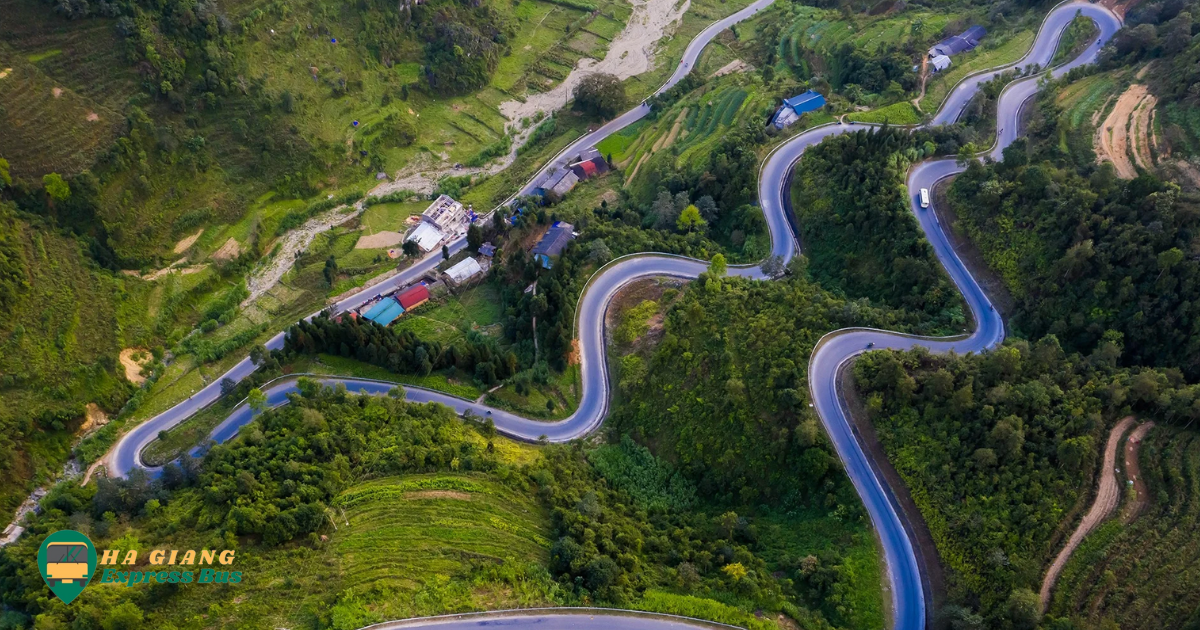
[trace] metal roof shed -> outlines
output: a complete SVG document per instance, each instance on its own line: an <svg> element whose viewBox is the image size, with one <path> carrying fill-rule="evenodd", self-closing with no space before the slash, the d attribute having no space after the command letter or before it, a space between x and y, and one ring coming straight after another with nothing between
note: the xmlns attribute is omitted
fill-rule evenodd
<svg viewBox="0 0 1200 630"><path fill-rule="evenodd" d="M483 272L479 263L473 258L466 258L445 271L446 275L456 284L460 284Z"/></svg>

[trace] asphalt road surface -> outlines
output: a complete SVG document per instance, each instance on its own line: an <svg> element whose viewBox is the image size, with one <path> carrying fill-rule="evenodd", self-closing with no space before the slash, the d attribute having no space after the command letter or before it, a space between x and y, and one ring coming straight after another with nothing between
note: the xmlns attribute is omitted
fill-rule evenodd
<svg viewBox="0 0 1200 630"><path fill-rule="evenodd" d="M932 209L922 210L914 197L911 207L943 267L962 293L975 322L975 329L953 338L923 338L870 329L850 329L831 332L820 341L810 359L809 380L812 401L879 535L890 579L895 629L904 630L924 628L926 619L926 595L911 541L888 491L855 438L840 401L836 375L841 366L868 349L910 349L919 345L935 352L982 352L1003 342L1004 322L950 245ZM614 294L627 283L646 277L694 278L707 269L707 261L649 253L614 260L592 278L579 301L576 325L581 350L583 395L575 414L559 422L534 421L442 393L405 386L406 398L419 402L440 402L458 411L491 417L500 433L522 440L568 441L588 434L602 422L608 410L609 389L603 331L604 314ZM790 171L805 149L830 136L867 127L834 123L805 131L775 149L761 168L759 188L760 203L772 235L772 254L789 261L799 250L786 210ZM1049 64L1062 32L1078 12L1094 20L1099 28L1098 43L1107 42L1121 25L1117 17L1101 6L1081 1L1059 4L1048 14L1029 53L1015 64L969 77L952 90L932 124L955 122L980 85L1003 70ZM465 621L429 620L406 621L404 627L435 627L457 630L485 625L531 628L621 628L625 630L671 630L681 622L627 617L602 617L592 625L579 616L537 615L512 617L473 617ZM163 430L174 426L221 396L218 380L178 405L128 432L113 450L111 471L119 476L139 467L155 471L141 463L140 452ZM1037 90L1037 74L1011 83L1001 95L998 105L998 141L988 154L997 159L1016 136L1021 108ZM687 47L682 63L661 91L675 84L692 69L704 45L725 28L769 5L772 0L761 0L705 30ZM332 306L336 313L355 307L380 293L413 281L434 267L441 253L435 253L380 285L365 290ZM911 170L906 184L913 194L963 170L952 158L923 162ZM572 144L544 169L543 173L572 152L589 146L649 113L646 106L640 105ZM215 429L209 438L220 443L230 438L255 415L243 404ZM394 385L362 379L321 377L326 384L343 383L350 390L385 395ZM295 381L283 380L265 390L270 407L286 403ZM1055 76L1095 60L1101 46L1093 44L1074 60L1052 71ZM247 358L222 377L238 381L256 369ZM766 279L759 267L730 267L729 274ZM268 349L282 348L282 332L267 343ZM532 191L541 172L520 193ZM461 239L450 247L455 252L466 245Z"/></svg>

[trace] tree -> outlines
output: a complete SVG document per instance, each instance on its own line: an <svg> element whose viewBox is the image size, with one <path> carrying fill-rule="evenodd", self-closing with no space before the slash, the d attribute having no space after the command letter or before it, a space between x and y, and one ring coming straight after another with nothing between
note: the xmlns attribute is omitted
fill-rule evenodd
<svg viewBox="0 0 1200 630"><path fill-rule="evenodd" d="M697 206L689 204L681 213L676 223L676 227L680 230L690 233L699 230L704 230L707 224L701 216Z"/></svg>
<svg viewBox="0 0 1200 630"><path fill-rule="evenodd" d="M966 166L975 160L977 149L974 143L969 142L963 145L962 145L957 156L957 164L960 166Z"/></svg>
<svg viewBox="0 0 1200 630"><path fill-rule="evenodd" d="M472 223L468 228L466 237L467 237L468 248L473 252L478 252L479 248L483 243L483 235L481 230L476 224Z"/></svg>
<svg viewBox="0 0 1200 630"><path fill-rule="evenodd" d="M8 161L4 158L0 158L0 190L4 190L6 188L11 187L12 183L10 172L10 166Z"/></svg>
<svg viewBox="0 0 1200 630"><path fill-rule="evenodd" d="M225 377L220 381L221 395L226 396L230 395L236 388L237 384L234 380L228 377Z"/></svg>
<svg viewBox="0 0 1200 630"><path fill-rule="evenodd" d="M627 103L624 85L613 75L605 73L595 73L585 77L576 87L574 91L574 109L599 118L611 118L624 109Z"/></svg>
<svg viewBox="0 0 1200 630"><path fill-rule="evenodd" d="M675 224L677 220L678 214L675 205L674 200L668 191L664 190L660 190L658 195L652 205L652 211L654 218L654 227L657 229L666 229Z"/></svg>
<svg viewBox="0 0 1200 630"><path fill-rule="evenodd" d="M126 601L120 604L111 609L101 623L102 630L138 630L143 625L143 612L135 603Z"/></svg>
<svg viewBox="0 0 1200 630"><path fill-rule="evenodd" d="M1012 591L1008 600L1009 616L1016 630L1032 630L1036 628L1041 618L1040 600L1038 594L1027 588L1019 588Z"/></svg>
<svg viewBox="0 0 1200 630"><path fill-rule="evenodd" d="M261 413L266 407L268 401L266 396L260 388L254 388L249 393L247 399L247 403L252 410L257 413Z"/></svg>
<svg viewBox="0 0 1200 630"><path fill-rule="evenodd" d="M726 275L727 269L727 264L724 255L719 253L712 257L709 271L713 276L722 277Z"/></svg>
<svg viewBox="0 0 1200 630"><path fill-rule="evenodd" d="M267 355L267 349L261 344L257 344L251 348L249 355L250 360L257 366L261 364Z"/></svg>
<svg viewBox="0 0 1200 630"><path fill-rule="evenodd" d="M57 173L50 173L43 176L43 182L45 190L52 200L60 202L68 199L71 194L70 188L66 181Z"/></svg>
<svg viewBox="0 0 1200 630"><path fill-rule="evenodd" d="M748 572L744 565L740 563L732 563L724 566L721 570L725 573L735 582L739 581L747 576Z"/></svg>
<svg viewBox="0 0 1200 630"><path fill-rule="evenodd" d="M323 271L324 277L328 285L332 287L338 274L338 265L334 256L330 255L327 259Z"/></svg>
<svg viewBox="0 0 1200 630"><path fill-rule="evenodd" d="M710 223L714 222L718 217L718 208L712 196L708 195L704 195L697 199L696 204L702 218L706 221Z"/></svg>
<svg viewBox="0 0 1200 630"><path fill-rule="evenodd" d="M445 260L449 260L450 256L449 250L447 245L443 245L441 249L443 259Z"/></svg>
<svg viewBox="0 0 1200 630"><path fill-rule="evenodd" d="M405 255L409 257L418 257L421 253L420 249L416 242L410 240L404 242L402 246L402 250Z"/></svg>
<svg viewBox="0 0 1200 630"><path fill-rule="evenodd" d="M610 249L603 239L596 239L589 244L588 251L588 258L599 263L605 263L612 259L613 255Z"/></svg>

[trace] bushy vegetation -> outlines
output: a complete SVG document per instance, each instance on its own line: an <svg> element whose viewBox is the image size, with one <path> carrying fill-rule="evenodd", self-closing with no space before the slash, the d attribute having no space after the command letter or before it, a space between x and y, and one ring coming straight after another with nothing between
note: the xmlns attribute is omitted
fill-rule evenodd
<svg viewBox="0 0 1200 630"><path fill-rule="evenodd" d="M458 369L467 374L472 375L484 385L491 385L516 373L519 366L516 353L500 349L494 339L478 333L469 334L463 342L444 345L437 341L422 341L409 331L384 327L364 319L345 317L333 321L324 314L310 321L301 320L289 330L285 340L285 351L310 354L325 353L355 358L360 361L386 368L393 372L414 373L424 377L434 370Z"/></svg>
<svg viewBox="0 0 1200 630"><path fill-rule="evenodd" d="M1065 538L1063 520L1080 513L1080 503L1089 497L1091 477L1106 430L1116 418L1131 413L1184 425L1200 420L1200 386L1185 384L1176 370L1120 369L1114 361L1121 349L1110 341L1087 355L1065 352L1054 336L1046 336L1034 344L1017 340L986 354L961 357L932 356L925 352L867 354L855 364L854 373L880 440L927 523L946 571L951 605L942 613L969 628L1033 628L1038 621L1036 593L1045 567ZM1033 620L1028 620L1030 594L1033 598Z"/></svg>
<svg viewBox="0 0 1200 630"><path fill-rule="evenodd" d="M1200 265L1193 254L1192 235L1200 224L1200 202L1174 185L1146 173L1131 181L1118 180L1110 165L1096 166L1074 153L1063 153L1058 140L1059 117L1052 98L1043 98L1031 129L1031 144L1019 140L1006 150L1003 163L991 165L972 164L950 187L949 198L966 231L1017 301L1011 324L1018 333L1035 338L1054 333L1068 351L1090 352L1110 340L1124 348L1120 360L1124 365L1171 366L1193 379L1200 375L1200 335L1194 322Z"/></svg>
<svg viewBox="0 0 1200 630"><path fill-rule="evenodd" d="M852 298L862 297L900 309L917 331L948 333L960 332L966 323L961 298L941 268L910 210L911 202L903 180L910 164L941 151L953 151L958 139L953 134L921 132L913 134L901 129L884 129L877 132L865 130L830 138L808 149L794 172L792 194L795 217L812 276L819 282Z"/></svg>
<svg viewBox="0 0 1200 630"><path fill-rule="evenodd" d="M31 534L0 551L0 588L11 619L22 625L38 614L41 623L111 626L128 616L159 623L202 627L303 623L318 628L354 628L386 619L507 606L555 605L616 605L737 622L767 630L775 623L754 618L754 612L785 613L807 629L831 628L823 615L792 595L792 578L773 575L778 546L813 555L795 575L828 585L846 577L827 550L775 539L775 524L729 510L698 500L690 481L631 441L590 450L581 443L533 449L497 438L491 424L460 420L444 407L409 403L394 397L358 396L303 380L290 405L262 414L229 443L212 447L203 458L168 466L160 479L101 480L100 484L57 486L30 525ZM234 568L248 577L243 587L90 589L71 608L47 599L35 563L41 533L68 526L88 533L100 548L146 549L215 547L238 549ZM871 547L864 530L855 545ZM867 581L878 592L878 573Z"/></svg>

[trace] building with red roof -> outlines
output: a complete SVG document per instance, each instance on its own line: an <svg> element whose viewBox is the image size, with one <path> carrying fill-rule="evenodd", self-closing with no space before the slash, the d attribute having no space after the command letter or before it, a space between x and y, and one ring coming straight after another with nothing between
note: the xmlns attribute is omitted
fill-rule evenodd
<svg viewBox="0 0 1200 630"><path fill-rule="evenodd" d="M396 298L405 311L409 311L413 308L422 304L430 299L430 293L427 287L423 284L414 286L399 294Z"/></svg>

